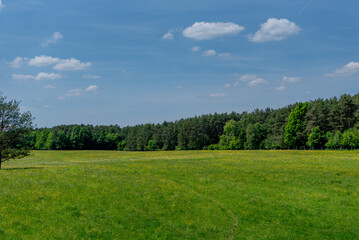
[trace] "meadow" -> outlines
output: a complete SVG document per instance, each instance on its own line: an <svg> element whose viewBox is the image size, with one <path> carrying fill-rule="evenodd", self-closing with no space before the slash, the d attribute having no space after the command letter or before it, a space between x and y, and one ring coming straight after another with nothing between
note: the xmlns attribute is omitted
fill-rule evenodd
<svg viewBox="0 0 359 240"><path fill-rule="evenodd" d="M6 162L0 172L0 239L359 239L359 151L193 151L147 152L91 151L34 151L31 156L24 159Z"/></svg>

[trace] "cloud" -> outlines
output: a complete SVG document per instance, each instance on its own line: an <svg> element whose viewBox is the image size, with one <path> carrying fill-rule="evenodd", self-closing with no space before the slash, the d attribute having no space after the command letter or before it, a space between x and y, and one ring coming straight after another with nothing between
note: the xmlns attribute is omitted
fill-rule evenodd
<svg viewBox="0 0 359 240"><path fill-rule="evenodd" d="M183 86L179 85L175 87L178 89L184 90L183 89L185 88Z"/></svg>
<svg viewBox="0 0 359 240"><path fill-rule="evenodd" d="M2 4L2 0L0 0L0 13L2 9L6 7Z"/></svg>
<svg viewBox="0 0 359 240"><path fill-rule="evenodd" d="M61 60L59 58L55 58L50 56L40 55L42 56L37 56L29 61L28 65L38 67L40 67L52 65L57 63Z"/></svg>
<svg viewBox="0 0 359 240"><path fill-rule="evenodd" d="M290 77L284 76L283 78L280 86L274 89L274 90L279 91L284 91L286 88L285 84L290 83L296 83L301 81L301 78L297 77Z"/></svg>
<svg viewBox="0 0 359 240"><path fill-rule="evenodd" d="M230 35L234 35L244 30L244 27L238 25L231 22L224 23L222 22L195 22L192 26L188 27L183 31L183 35L188 38L191 38L197 40L207 40L212 39L223 36Z"/></svg>
<svg viewBox="0 0 359 240"><path fill-rule="evenodd" d="M212 49L205 51L202 53L202 56L208 57L206 56L212 56L216 55L216 51Z"/></svg>
<svg viewBox="0 0 359 240"><path fill-rule="evenodd" d="M277 91L283 91L287 88L283 85L280 86L274 89Z"/></svg>
<svg viewBox="0 0 359 240"><path fill-rule="evenodd" d="M268 82L254 74L249 74L245 75L242 75L234 84L234 86L238 86L240 83L241 82L246 82L248 86L252 87L266 85L268 84Z"/></svg>
<svg viewBox="0 0 359 240"><path fill-rule="evenodd" d="M226 96L225 93L212 93L211 95L210 93L210 97L217 98L225 97Z"/></svg>
<svg viewBox="0 0 359 240"><path fill-rule="evenodd" d="M52 106L48 105L43 105L43 108L50 108Z"/></svg>
<svg viewBox="0 0 359 240"><path fill-rule="evenodd" d="M64 38L62 34L60 32L56 32L50 37L52 38L47 39L44 41L43 42L41 45L44 47L48 46L50 44L54 44L58 41Z"/></svg>
<svg viewBox="0 0 359 240"><path fill-rule="evenodd" d="M85 90L85 91L90 92L94 92L98 90L98 87L95 85L92 85L88 86Z"/></svg>
<svg viewBox="0 0 359 240"><path fill-rule="evenodd" d="M26 80L33 79L38 81L43 80L51 80L58 79L62 78L62 75L54 73L49 73L41 72L36 75L37 76L31 75L13 74L12 76L14 80L21 80L25 81Z"/></svg>
<svg viewBox="0 0 359 240"><path fill-rule="evenodd" d="M174 34L173 36L172 30L170 30L165 34L163 35L162 39L167 40L173 40L174 38Z"/></svg>
<svg viewBox="0 0 359 240"><path fill-rule="evenodd" d="M269 18L266 23L261 24L260 29L253 35L255 36L249 36L249 39L253 42L257 42L278 41L283 40L291 35L298 34L301 29L301 28L296 25L295 23L291 22L287 19L283 19Z"/></svg>
<svg viewBox="0 0 359 240"><path fill-rule="evenodd" d="M231 86L231 84L226 84L225 83L224 88L230 88Z"/></svg>
<svg viewBox="0 0 359 240"><path fill-rule="evenodd" d="M25 81L30 79L34 79L36 77L32 75L13 74L12 77L14 80Z"/></svg>
<svg viewBox="0 0 359 240"><path fill-rule="evenodd" d="M359 62L350 62L341 68L336 70L332 73L328 74L325 74L326 77L330 77L345 76L349 76L354 74L358 72L359 72Z"/></svg>
<svg viewBox="0 0 359 240"><path fill-rule="evenodd" d="M50 73L40 72L35 78L35 80L42 80L49 79L51 80L58 79L62 78L62 75L55 73Z"/></svg>
<svg viewBox="0 0 359 240"><path fill-rule="evenodd" d="M87 75L83 75L82 78L89 79L99 79L102 77L97 75L85 74Z"/></svg>
<svg viewBox="0 0 359 240"><path fill-rule="evenodd" d="M43 87L45 89L53 89L57 87L53 85L48 84Z"/></svg>
<svg viewBox="0 0 359 240"><path fill-rule="evenodd" d="M200 47L196 46L194 47L193 47L190 49L194 52L198 52L200 49Z"/></svg>
<svg viewBox="0 0 359 240"><path fill-rule="evenodd" d="M268 82L261 78L257 78L252 80L248 83L248 86L253 87L257 86L266 85L268 84Z"/></svg>
<svg viewBox="0 0 359 240"><path fill-rule="evenodd" d="M19 57L16 57L13 61L9 62L10 67L15 68L19 68L24 65L26 58L24 58L17 56Z"/></svg>
<svg viewBox="0 0 359 240"><path fill-rule="evenodd" d="M60 70L64 71L69 70L67 71L83 70L86 68L91 66L92 65L90 62L84 63L74 58L72 58L68 59L61 60L52 68L55 70Z"/></svg>
<svg viewBox="0 0 359 240"><path fill-rule="evenodd" d="M301 78L297 77L290 77L284 76L282 82L282 84L287 83L293 83L300 82L301 80Z"/></svg>
<svg viewBox="0 0 359 240"><path fill-rule="evenodd" d="M58 99L62 100L66 98L67 97L72 97L81 96L85 94L87 92L94 92L92 93L97 94L98 86L94 85L91 85L84 89L78 89L80 88L68 90L64 95L58 97Z"/></svg>
<svg viewBox="0 0 359 240"><path fill-rule="evenodd" d="M54 57L42 55L32 58L26 63L30 66L37 67L43 67L51 65L54 65L53 69L56 70L70 70L74 71L77 70L83 70L92 65L90 62L85 63L78 60L74 58L64 59L62 59ZM18 68L22 66L28 59L26 58L18 57L13 60L13 61L9 63L11 67ZM86 76L90 76L92 75L88 75Z"/></svg>

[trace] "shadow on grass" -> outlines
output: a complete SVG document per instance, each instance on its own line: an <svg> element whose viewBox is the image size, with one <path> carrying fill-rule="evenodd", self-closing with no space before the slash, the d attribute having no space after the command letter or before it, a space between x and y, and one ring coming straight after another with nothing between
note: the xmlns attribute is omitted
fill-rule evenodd
<svg viewBox="0 0 359 240"><path fill-rule="evenodd" d="M0 169L0 171L6 171L21 170L29 170L38 169L42 169L46 167L21 167L17 168L15 167L13 168L4 168Z"/></svg>

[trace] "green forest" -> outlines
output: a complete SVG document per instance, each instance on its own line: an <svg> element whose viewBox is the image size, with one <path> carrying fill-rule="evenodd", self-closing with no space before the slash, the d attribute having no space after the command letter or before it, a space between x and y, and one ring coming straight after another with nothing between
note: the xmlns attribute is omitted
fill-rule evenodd
<svg viewBox="0 0 359 240"><path fill-rule="evenodd" d="M338 98L320 99L303 103L297 103L276 109L267 108L263 110L257 109L252 112L212 114L193 117L172 122L164 122L160 124L145 124L133 126L121 127L117 125L105 126L81 125L62 125L49 128L38 128L25 136L24 143L29 149L44 150L109 150L132 151L189 150L212 150L275 149L355 149L359 148L359 93L353 96L345 94Z"/></svg>

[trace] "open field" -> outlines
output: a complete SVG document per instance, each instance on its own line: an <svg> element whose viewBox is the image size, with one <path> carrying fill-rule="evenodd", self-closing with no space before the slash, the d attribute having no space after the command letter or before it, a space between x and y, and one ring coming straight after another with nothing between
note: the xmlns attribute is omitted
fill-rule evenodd
<svg viewBox="0 0 359 240"><path fill-rule="evenodd" d="M359 155L357 151L208 151L144 152L78 151L40 151L25 159L5 163L0 173L0 239L359 239Z"/></svg>

